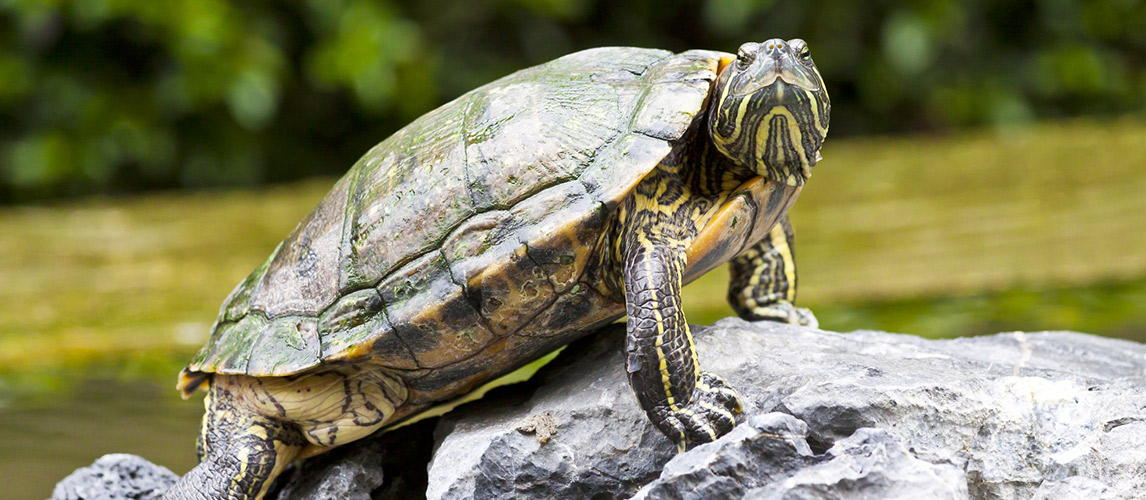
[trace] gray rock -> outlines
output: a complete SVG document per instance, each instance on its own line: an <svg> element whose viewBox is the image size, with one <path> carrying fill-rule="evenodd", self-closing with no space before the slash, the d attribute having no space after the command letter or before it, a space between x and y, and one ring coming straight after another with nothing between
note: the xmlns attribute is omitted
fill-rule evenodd
<svg viewBox="0 0 1146 500"><path fill-rule="evenodd" d="M813 454L806 440L808 429L805 423L787 414L771 413L755 416L718 440L677 455L666 464L658 479L642 488L632 500L666 499L681 500L699 500L715 498L733 499L742 498L751 489L781 480L810 465L820 461Z"/></svg>
<svg viewBox="0 0 1146 500"><path fill-rule="evenodd" d="M78 469L57 484L54 489L50 500L144 500L159 499L164 491L174 484L179 477L165 467L159 466L135 455L123 454L108 454L96 460L92 465Z"/></svg>
<svg viewBox="0 0 1146 500"><path fill-rule="evenodd" d="M643 488L632 500L701 500L715 498L765 500L868 499L873 500L896 499L960 500L968 498L967 480L963 470L952 464L934 464L918 459L902 445L898 437L885 430L864 428L839 441L823 455L814 456L806 441L808 429L804 422L782 412L754 416L721 439L677 455L666 464L659 478Z"/></svg>
<svg viewBox="0 0 1146 500"><path fill-rule="evenodd" d="M973 498L1030 499L1043 481L1082 476L1108 483L1115 498L1131 498L1146 485L1146 346L1124 341L1063 332L1031 334L1018 333L940 341L873 332L842 335L812 330L761 326L748 327L763 334L772 364L763 364L758 383L771 382L778 407L808 422L812 440L830 444L862 427L879 427L895 432L918 457L928 461L958 463L966 472ZM713 343L718 364L737 351L726 343ZM725 321L720 326L733 327L737 322Z"/></svg>
<svg viewBox="0 0 1146 500"><path fill-rule="evenodd" d="M746 417L773 411L788 413L808 424L810 449L822 454L863 427L885 429L908 450L902 458L961 469L970 498L1028 499L1043 487L1075 477L1097 481L1110 498L1129 498L1146 489L1146 345L1068 332L1018 333L939 341L879 332L837 333L770 323L728 319L695 331L703 367L726 377L744 396ZM439 427L437 449L429 471L428 498L580 497L625 498L656 477L675 450L651 425L640 410L624 377L621 333L615 330L570 347L544 371L533 397L490 399L445 417ZM554 434L544 444L516 429L546 411L557 421ZM840 480L829 498L865 498L849 491L850 480Z"/></svg>
<svg viewBox="0 0 1146 500"><path fill-rule="evenodd" d="M489 397L444 416L437 431L438 443L429 470L428 499L545 498L625 498L635 493L642 485L656 478L664 464L677 452L674 444L653 428L633 397L624 374L622 357L617 347L617 331L603 334L604 341L576 343L539 373L531 383L540 386L527 401L520 396L522 389L507 388L501 397ZM541 420L546 421L548 439L529 429Z"/></svg>
<svg viewBox="0 0 1146 500"><path fill-rule="evenodd" d="M337 450L307 461L297 470L287 476L286 483L277 498L286 500L371 500L371 492L382 485L384 474L381 466L382 460L382 452L371 446L358 446L344 450Z"/></svg>
<svg viewBox="0 0 1146 500"><path fill-rule="evenodd" d="M304 461L300 466L293 467L284 472L278 481L277 494L268 495L268 499L293 500L400 500L425 498L426 484L426 465L429 461L433 443L433 432L438 419L430 419L394 430L377 434Z"/></svg>
<svg viewBox="0 0 1146 500"><path fill-rule="evenodd" d="M882 429L862 428L850 436L839 441L825 454L830 460L798 471L790 477L748 492L741 498L755 500L820 500L825 499L876 500L913 500L918 499L941 500L961 500L969 498L966 476L962 469L952 464L933 464L914 457L894 434Z"/></svg>
<svg viewBox="0 0 1146 500"><path fill-rule="evenodd" d="M1099 481L1090 478L1078 476L1074 476L1058 481L1044 481L1037 490L1033 500L1112 500L1116 498L1107 486Z"/></svg>
<svg viewBox="0 0 1146 500"><path fill-rule="evenodd" d="M785 325L725 319L710 327L694 329L703 367L726 377L743 394L745 423L722 439L678 455L675 446L651 425L628 386L623 367L623 328L614 328L570 346L530 382L496 390L444 417L355 442L289 471L278 484L283 498L363 498L384 499L535 498L687 498L718 497L762 499L966 498L1000 500L1039 498L1100 500L1140 498L1146 487L1146 345L1068 332L1017 333L939 341L879 332L841 334ZM113 459L79 471L58 485L54 498L149 498L175 480L173 474L143 461L132 470ZM163 483L141 493L102 493L113 485L125 492L152 475Z"/></svg>

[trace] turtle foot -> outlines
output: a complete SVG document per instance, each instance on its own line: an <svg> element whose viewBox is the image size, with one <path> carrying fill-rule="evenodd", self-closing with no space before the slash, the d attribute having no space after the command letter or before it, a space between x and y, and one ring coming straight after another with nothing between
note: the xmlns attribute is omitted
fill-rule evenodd
<svg viewBox="0 0 1146 500"><path fill-rule="evenodd" d="M744 319L753 321L762 320L774 321L813 328L818 328L819 323L812 311L806 308L798 307L790 302L784 301L780 301L764 306L755 307L746 315Z"/></svg>
<svg viewBox="0 0 1146 500"><path fill-rule="evenodd" d="M739 393L722 378L715 374L703 372L688 403L682 406L659 406L649 411L649 415L655 425L678 445L679 450L684 451L693 446L713 441L730 431L736 425L736 416L742 412L742 406Z"/></svg>

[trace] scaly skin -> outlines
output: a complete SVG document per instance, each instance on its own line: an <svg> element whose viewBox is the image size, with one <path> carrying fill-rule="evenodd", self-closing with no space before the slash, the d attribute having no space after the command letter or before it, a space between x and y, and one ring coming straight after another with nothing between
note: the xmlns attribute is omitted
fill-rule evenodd
<svg viewBox="0 0 1146 500"><path fill-rule="evenodd" d="M626 370L639 402L655 425L683 449L693 444L711 441L731 430L742 407L737 393L717 375L701 371L691 333L683 312L680 296L687 249L699 232L743 181L754 176L754 172L730 162L712 148L704 134L697 134L698 140L676 150L662 161L635 189L618 209L613 230L613 274L622 281L613 285L626 299L628 326Z"/></svg>
<svg viewBox="0 0 1146 500"><path fill-rule="evenodd" d="M740 183L758 174L794 186L803 185L818 157L828 123L826 93L802 41L771 40L762 44L745 44L738 58L718 79L715 101L704 125L711 134L693 134L695 143L677 148L648 175L618 209L612 250L614 287L624 291L628 315L626 371L640 403L654 424L682 449L714 440L731 429L742 407L737 392L718 376L701 370L693 339L682 307L680 295L688 246ZM740 316L815 325L814 315L791 304L795 294L794 262L790 248L791 232L786 217L765 239L734 261L730 297Z"/></svg>
<svg viewBox="0 0 1146 500"><path fill-rule="evenodd" d="M285 377L254 377L243 375L214 375L206 382L210 384L205 402L206 409L198 442L199 464L166 493L163 498L173 500L202 499L228 499L241 500L262 498L277 475L296 457L358 439L374 431L398 416L396 409L402 405L407 395L405 387L397 378L386 375L380 371L351 365L338 368Z"/></svg>
<svg viewBox="0 0 1146 500"><path fill-rule="evenodd" d="M794 234L787 216L774 226L768 236L730 262L731 279L728 295L728 301L739 316L747 320L769 320L817 328L818 322L810 310L795 306L797 279L794 254Z"/></svg>
<svg viewBox="0 0 1146 500"><path fill-rule="evenodd" d="M185 500L243 500L262 497L270 486L273 479L306 445L307 441L295 424L264 416L239 404L228 383L212 383L205 401L206 411L198 444L200 463L164 494L164 499Z"/></svg>

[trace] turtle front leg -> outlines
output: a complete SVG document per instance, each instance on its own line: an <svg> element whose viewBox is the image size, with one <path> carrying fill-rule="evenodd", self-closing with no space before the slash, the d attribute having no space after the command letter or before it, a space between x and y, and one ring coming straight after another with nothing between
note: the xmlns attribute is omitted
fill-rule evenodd
<svg viewBox="0 0 1146 500"><path fill-rule="evenodd" d="M236 404L235 397L224 384L212 383L205 401L206 410L198 443L200 463L185 475L163 495L164 500L253 500L262 498L280 472L294 459L308 442L295 424L264 416Z"/></svg>
<svg viewBox="0 0 1146 500"><path fill-rule="evenodd" d="M768 235L755 245L730 262L731 278L728 300L739 316L747 320L768 320L818 328L818 321L810 310L794 306L797 285L794 255L792 248L794 237L790 222L786 215L772 229Z"/></svg>
<svg viewBox="0 0 1146 500"><path fill-rule="evenodd" d="M626 371L640 404L655 425L683 450L693 445L712 441L734 428L736 416L742 409L738 394L720 376L700 371L693 339L682 308L680 294L685 258L684 246L654 242L643 236L640 243L629 245L623 256L623 279L628 317Z"/></svg>

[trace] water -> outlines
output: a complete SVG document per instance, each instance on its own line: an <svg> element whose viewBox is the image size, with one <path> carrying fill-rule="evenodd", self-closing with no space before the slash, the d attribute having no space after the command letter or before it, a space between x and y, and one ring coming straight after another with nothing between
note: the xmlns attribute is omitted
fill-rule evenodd
<svg viewBox="0 0 1146 500"><path fill-rule="evenodd" d="M100 456L112 452L137 454L178 474L184 473L196 463L195 440L203 410L200 401L182 401L172 388L171 380L123 380L108 378L81 379L73 386L54 394L42 393L28 397L9 398L0 409L0 484L5 485L4 498L15 500L45 499L51 495L53 486L76 468L89 465Z"/></svg>

